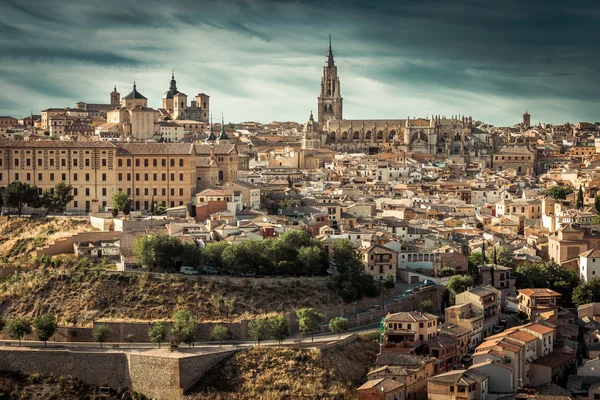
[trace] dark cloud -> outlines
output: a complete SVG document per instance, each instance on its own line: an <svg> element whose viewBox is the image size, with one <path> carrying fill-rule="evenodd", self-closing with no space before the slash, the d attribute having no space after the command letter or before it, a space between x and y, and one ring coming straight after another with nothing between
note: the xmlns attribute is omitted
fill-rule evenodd
<svg viewBox="0 0 600 400"><path fill-rule="evenodd" d="M542 109L537 111L540 117L555 122L579 119L596 120L599 101L593 84L600 79L600 54L596 51L600 30L600 3L576 0L567 3L562 0L505 0L498 2L483 0L404 0L400 1L322 0L187 0L171 2L144 0L89 2L72 2L64 0L5 0L0 22L0 75L4 75L26 62L43 77L46 70L74 69L75 75L95 79L101 88L113 81L130 81L133 75L148 79L145 93L157 103L168 82L154 79L175 68L188 86L211 92L213 104L227 109L234 119L301 119L315 103L329 32L333 35L335 53L344 93L361 96L346 99L349 113L368 118L375 114L397 112L398 108L420 103L430 107L446 104L450 92L456 109L474 108L468 112L475 116L490 109L477 106L485 99L502 102L499 112L492 116L480 116L501 124L514 123L521 108L535 109L535 105L559 108L564 115ZM40 107L55 106L60 104L38 104L52 101L52 86L44 85L46 96L41 99L26 78L15 77L8 85L26 88L32 97L22 99ZM70 91L89 98L105 96L73 79L55 85L70 88L54 95L57 101L69 96ZM0 94L0 111L18 112L17 107ZM382 90L402 103L395 107L375 90ZM256 107L241 107L232 99L235 95ZM280 100L271 105L272 97L290 95L289 105ZM63 74L48 75L54 79L65 79ZM99 72L99 68L111 68L109 74ZM361 106L363 96L372 102ZM304 110L294 109L305 102ZM406 98L399 96L399 87Z"/></svg>

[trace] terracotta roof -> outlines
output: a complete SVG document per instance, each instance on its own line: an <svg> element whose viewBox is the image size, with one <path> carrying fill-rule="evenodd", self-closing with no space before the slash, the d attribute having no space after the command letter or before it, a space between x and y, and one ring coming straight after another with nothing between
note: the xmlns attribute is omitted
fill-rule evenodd
<svg viewBox="0 0 600 400"><path fill-rule="evenodd" d="M102 148L113 149L116 147L113 143L97 141L89 141L85 142L71 141L49 140L36 140L32 141L12 140L2 140L0 143L0 147L21 148Z"/></svg>
<svg viewBox="0 0 600 400"><path fill-rule="evenodd" d="M512 339L528 343L537 339L537 337L528 333L524 331L516 331L511 333L507 336Z"/></svg>
<svg viewBox="0 0 600 400"><path fill-rule="evenodd" d="M552 353L538 358L531 363L534 364L543 366L553 368L557 367L571 360L575 361L575 356L574 354L559 352L554 352Z"/></svg>
<svg viewBox="0 0 600 400"><path fill-rule="evenodd" d="M368 381L362 385L357 389L357 391L374 389L382 391L387 393L396 390L400 388L404 385L392 379L388 378L380 378L382 379L372 380Z"/></svg>
<svg viewBox="0 0 600 400"><path fill-rule="evenodd" d="M214 148L215 154L228 154L236 149L236 145L231 143L221 143L217 144L214 144ZM195 143L194 147L198 155L210 155L211 144Z"/></svg>
<svg viewBox="0 0 600 400"><path fill-rule="evenodd" d="M561 294L551 289L545 288L528 288L526 289L522 289L518 290L518 292L526 296L531 297L549 297L547 296L557 297L561 296Z"/></svg>
<svg viewBox="0 0 600 400"><path fill-rule="evenodd" d="M540 324L534 323L533 324L525 326L524 329L528 329L538 333L543 334L551 333L555 330L551 328Z"/></svg>
<svg viewBox="0 0 600 400"><path fill-rule="evenodd" d="M192 155L193 145L182 143L117 143L116 146L118 155L136 154L155 155Z"/></svg>
<svg viewBox="0 0 600 400"><path fill-rule="evenodd" d="M391 322L414 322L433 321L438 319L438 317L432 314L428 313L423 313L416 311L411 311L409 312L402 312L391 314L386 316L385 321L386 323Z"/></svg>

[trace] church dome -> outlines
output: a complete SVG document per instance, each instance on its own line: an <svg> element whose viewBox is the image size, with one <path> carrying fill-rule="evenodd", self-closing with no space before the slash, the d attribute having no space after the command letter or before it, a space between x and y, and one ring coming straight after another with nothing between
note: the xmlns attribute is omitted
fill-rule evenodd
<svg viewBox="0 0 600 400"><path fill-rule="evenodd" d="M174 76L174 71L172 74L172 78L170 82L170 87L168 91L164 93L163 99L173 99L174 96L180 93L177 89L176 84L176 82Z"/></svg>
<svg viewBox="0 0 600 400"><path fill-rule="evenodd" d="M308 121L304 123L303 128L303 132L306 133L317 133L318 131L318 123L314 120L312 110Z"/></svg>

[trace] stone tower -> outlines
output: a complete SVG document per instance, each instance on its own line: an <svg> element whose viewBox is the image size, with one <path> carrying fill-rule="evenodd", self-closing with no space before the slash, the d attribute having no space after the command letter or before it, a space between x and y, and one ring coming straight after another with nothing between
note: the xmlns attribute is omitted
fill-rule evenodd
<svg viewBox="0 0 600 400"><path fill-rule="evenodd" d="M110 104L113 106L118 107L120 104L120 94L117 90L115 85L113 90L114 91L110 93Z"/></svg>
<svg viewBox="0 0 600 400"><path fill-rule="evenodd" d="M526 111L525 115L524 113L523 116L523 127L527 129L528 128L531 126L530 121L530 114Z"/></svg>
<svg viewBox="0 0 600 400"><path fill-rule="evenodd" d="M309 119L303 126L302 149L309 149L320 148L320 135L318 125L314 120L312 111L311 111Z"/></svg>
<svg viewBox="0 0 600 400"><path fill-rule="evenodd" d="M337 74L337 68L334 63L334 57L331 45L331 34L329 40L329 46L327 60L323 70L323 75L322 79L320 96L318 98L318 124L322 129L329 119L334 119L342 120L342 101L339 78Z"/></svg>

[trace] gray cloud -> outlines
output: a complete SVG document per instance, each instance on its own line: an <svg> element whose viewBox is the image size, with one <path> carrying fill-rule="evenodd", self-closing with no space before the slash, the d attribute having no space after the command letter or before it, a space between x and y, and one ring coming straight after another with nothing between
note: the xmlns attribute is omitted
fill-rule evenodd
<svg viewBox="0 0 600 400"><path fill-rule="evenodd" d="M188 0L173 2L146 0L90 2L69 2L65 0L40 0L25 2L5 0L0 22L0 113L19 115L52 106L73 105L77 100L104 101L114 82L125 92L133 78L155 108L167 87L171 68L175 69L180 89L190 95L203 91L211 95L213 110L224 110L231 120L303 120L315 105L329 32L333 34L334 46L348 116L366 118L462 112L498 124L513 124L526 107L536 118L550 122L596 120L600 104L593 83L600 79L600 55L595 51L600 33L600 5L585 1L540 0L491 2L484 0L449 2L444 0L364 1L355 0L303 1L271 0ZM20 90L18 105L9 90Z"/></svg>

